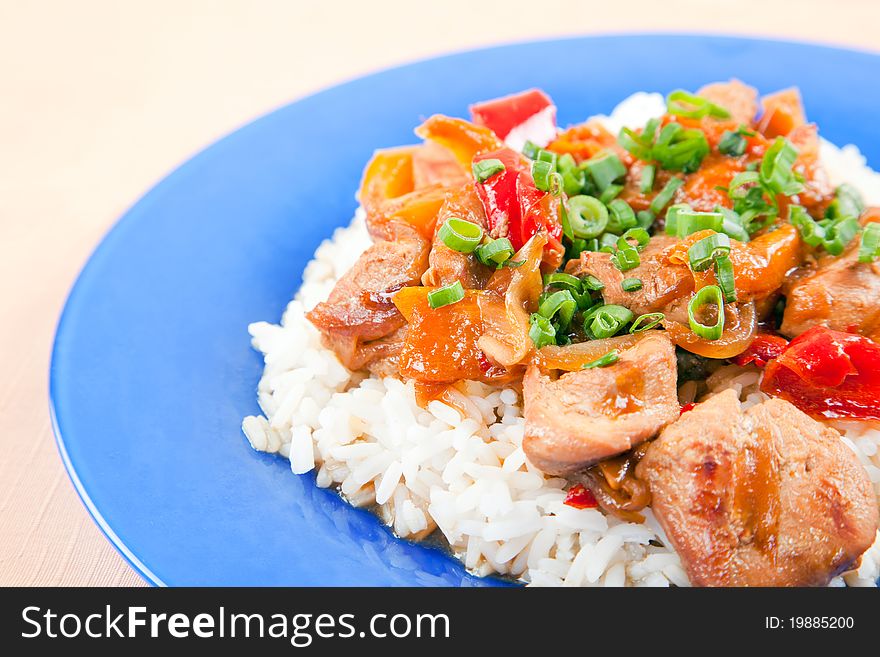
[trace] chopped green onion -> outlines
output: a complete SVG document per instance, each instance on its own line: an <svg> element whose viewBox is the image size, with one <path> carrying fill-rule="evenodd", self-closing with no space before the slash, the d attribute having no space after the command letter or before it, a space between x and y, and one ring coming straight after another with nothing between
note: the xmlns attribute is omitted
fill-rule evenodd
<svg viewBox="0 0 880 657"><path fill-rule="evenodd" d="M811 247L823 247L830 255L840 256L859 232L861 228L858 219L852 216L847 216L837 219L826 219L820 222L815 221L802 206L792 205L789 209L789 220L791 224L798 228L802 240Z"/></svg>
<svg viewBox="0 0 880 657"><path fill-rule="evenodd" d="M557 163L557 170L561 171L565 170L574 169L578 168L577 164L573 156L569 153L565 153L558 156Z"/></svg>
<svg viewBox="0 0 880 657"><path fill-rule="evenodd" d="M537 313L530 314L530 323L529 336L537 349L556 343L556 331L549 319L546 318Z"/></svg>
<svg viewBox="0 0 880 657"><path fill-rule="evenodd" d="M478 182L483 183L495 175L505 170L505 165L498 159L492 158L479 161L473 163L472 167L473 175Z"/></svg>
<svg viewBox="0 0 880 657"><path fill-rule="evenodd" d="M640 227L648 231L653 225L655 218L653 214L650 210L643 210L636 213L637 221Z"/></svg>
<svg viewBox="0 0 880 657"><path fill-rule="evenodd" d="M611 258L612 263L619 271L628 271L637 267L640 263L640 257L637 249L630 246L624 249L620 249L612 253Z"/></svg>
<svg viewBox="0 0 880 657"><path fill-rule="evenodd" d="M428 292L427 298L429 305L432 309L436 309L459 302L464 298L465 294L460 281L456 281L446 286Z"/></svg>
<svg viewBox="0 0 880 657"><path fill-rule="evenodd" d="M601 194L611 185L616 181L626 175L626 167L615 153L609 151L601 154L597 155L583 163L583 167L589 174Z"/></svg>
<svg viewBox="0 0 880 657"><path fill-rule="evenodd" d="M618 136L618 143L626 150L638 159L647 162L653 159L652 152L656 131L659 124L659 119L653 118L647 122L641 134L637 133L629 128L622 128Z"/></svg>
<svg viewBox="0 0 880 657"><path fill-rule="evenodd" d="M560 223L563 236L571 242L577 239L574 234L571 225L570 218L570 214L567 207L567 203L564 199L560 206ZM577 257L569 255L568 258Z"/></svg>
<svg viewBox="0 0 880 657"><path fill-rule="evenodd" d="M730 198L733 202L733 209L739 216L741 225L750 235L769 223L778 213L776 195L765 187L760 175L757 171L746 171L738 174L732 179L727 191ZM758 222L757 219L763 216L767 219L763 222Z"/></svg>
<svg viewBox="0 0 880 657"><path fill-rule="evenodd" d="M732 199L737 197L736 192L747 185L756 184L760 185L761 181L759 172L755 171L744 171L737 174L732 178L728 188L728 194ZM745 194L741 194L740 197Z"/></svg>
<svg viewBox="0 0 880 657"><path fill-rule="evenodd" d="M548 295L540 304L537 312L542 316L548 319L552 319L558 314L559 329L564 331L570 324L575 310L577 306L575 299L570 290L561 290Z"/></svg>
<svg viewBox="0 0 880 657"><path fill-rule="evenodd" d="M723 333L725 320L722 289L716 285L710 285L700 289L689 302L688 307L689 324L693 332L698 336L706 340L718 340ZM702 324L696 317L697 312L705 305L714 305L718 311L715 323L711 325Z"/></svg>
<svg viewBox="0 0 880 657"><path fill-rule="evenodd" d="M633 334L654 328L665 318L664 313L658 312L641 315L634 320L628 332Z"/></svg>
<svg viewBox="0 0 880 657"><path fill-rule="evenodd" d="M453 217L446 220L440 228L438 232L439 237L447 247L456 251L463 253L472 253L479 245L483 237L483 230L479 225L456 217Z"/></svg>
<svg viewBox="0 0 880 657"><path fill-rule="evenodd" d="M623 306L613 305L599 305L588 311L584 315L583 325L585 333L593 339L602 339L614 336L627 324L633 320L633 312Z"/></svg>
<svg viewBox="0 0 880 657"><path fill-rule="evenodd" d="M535 185L541 191L549 191L551 184L551 174L555 174L555 165L542 160L533 160L531 170Z"/></svg>
<svg viewBox="0 0 880 657"><path fill-rule="evenodd" d="M548 287L553 286L574 291L575 292L580 292L582 288L582 280L570 274L559 272L544 275L544 285Z"/></svg>
<svg viewBox="0 0 880 657"><path fill-rule="evenodd" d="M715 258L715 273L718 284L722 291L725 303L731 303L737 300L735 285L735 280L733 266L729 256L723 255Z"/></svg>
<svg viewBox="0 0 880 657"><path fill-rule="evenodd" d="M514 255L514 250L512 244L508 238L498 238L486 244L478 246L475 250L475 254L478 260L484 265L499 268Z"/></svg>
<svg viewBox="0 0 880 657"><path fill-rule="evenodd" d="M556 170L557 166L558 159L558 155L554 152L542 148L538 150L536 158L537 161L543 161L551 164L553 169Z"/></svg>
<svg viewBox="0 0 880 657"><path fill-rule="evenodd" d="M732 238L744 242L750 241L750 235L743 225L741 217L733 210L720 206L716 206L715 211L721 213L723 219L720 231Z"/></svg>
<svg viewBox="0 0 880 657"><path fill-rule="evenodd" d="M747 147L747 142L744 136L738 131L725 131L722 135L722 137L718 144L718 149L720 153L733 157L738 157L743 155Z"/></svg>
<svg viewBox="0 0 880 657"><path fill-rule="evenodd" d="M585 184L585 176L582 170L576 168L572 170L565 170L560 173L563 185L563 190L567 196L573 196L582 192Z"/></svg>
<svg viewBox="0 0 880 657"><path fill-rule="evenodd" d="M584 251L594 251L598 250L598 240L594 239L588 240L584 239L570 238L570 242L565 254L565 260L578 259ZM563 231L564 235L568 236L568 234Z"/></svg>
<svg viewBox="0 0 880 657"><path fill-rule="evenodd" d="M599 239L598 249L600 252L613 253L616 249L616 245L618 238L618 236L609 232L606 232L601 235Z"/></svg>
<svg viewBox="0 0 880 657"><path fill-rule="evenodd" d="M615 199L608 203L609 219L606 230L610 232L618 235L629 229L637 226L638 224L635 214L630 205L625 201L621 199Z"/></svg>
<svg viewBox="0 0 880 657"><path fill-rule="evenodd" d="M625 278L621 283L621 287L623 291L627 292L631 292L640 290L643 286L641 279L637 278Z"/></svg>
<svg viewBox="0 0 880 657"><path fill-rule="evenodd" d="M824 227L810 217L806 210L801 206L792 204L789 208L789 222L798 229L802 240L808 245L812 247L817 247L822 245L826 238L826 232Z"/></svg>
<svg viewBox="0 0 880 657"><path fill-rule="evenodd" d="M635 240L637 250L641 251L646 247L650 240L650 236L646 230L640 227L628 229L617 241L617 245L620 250L633 247L628 240Z"/></svg>
<svg viewBox="0 0 880 657"><path fill-rule="evenodd" d="M588 275L581 279L581 282L584 290L599 291L604 290L605 284L600 280L592 275Z"/></svg>
<svg viewBox="0 0 880 657"><path fill-rule="evenodd" d="M688 209L679 208L675 213L674 226L674 234L678 237L686 237L694 233L704 230L712 230L720 233L723 223L723 214L714 212L698 212ZM667 212L667 232L669 232L668 225L668 220L669 212Z"/></svg>
<svg viewBox="0 0 880 657"><path fill-rule="evenodd" d="M711 102L707 99L687 92L683 90L676 90L667 95L667 111L671 114L688 118L701 118L706 116L710 116L718 118L729 118L730 114L727 110Z"/></svg>
<svg viewBox="0 0 880 657"><path fill-rule="evenodd" d="M577 300L578 306L578 310L583 311L587 311L596 306L597 305L603 305L601 300L595 300L589 292L585 292L579 296Z"/></svg>
<svg viewBox="0 0 880 657"><path fill-rule="evenodd" d="M618 196L621 194L624 188L623 185L617 184L610 185L600 194L599 198L603 203L608 204Z"/></svg>
<svg viewBox="0 0 880 657"><path fill-rule="evenodd" d="M524 145L522 151L523 155L532 160L537 159L538 153L542 149L533 142L529 140L527 140Z"/></svg>
<svg viewBox="0 0 880 657"><path fill-rule="evenodd" d="M568 222L572 233L576 238L587 239L597 237L605 231L609 221L608 210L602 202L591 196L579 195L568 198Z"/></svg>
<svg viewBox="0 0 880 657"><path fill-rule="evenodd" d="M867 225L862 233L858 256L858 261L862 263L869 263L875 261L880 255L880 223L873 222Z"/></svg>
<svg viewBox="0 0 880 657"><path fill-rule="evenodd" d="M615 349L595 360L582 366L583 369L600 368L612 365L619 361L619 350Z"/></svg>
<svg viewBox="0 0 880 657"><path fill-rule="evenodd" d="M684 179L675 177L669 180L663 188L654 198L650 204L650 210L655 216L659 215L664 208L669 204L678 189L684 184Z"/></svg>
<svg viewBox="0 0 880 657"><path fill-rule="evenodd" d="M663 169L691 173L697 170L710 149L704 133L698 129L685 129L678 123L669 123L661 130L653 147L652 152L653 157Z"/></svg>
<svg viewBox="0 0 880 657"><path fill-rule="evenodd" d="M725 234L719 232L698 241L689 247L688 252L688 257L691 269L694 271L706 271L712 264L715 258L728 255L730 251L730 238Z"/></svg>
<svg viewBox="0 0 880 657"><path fill-rule="evenodd" d="M825 250L832 255L837 256L842 254L845 249L860 231L861 227L857 217L844 217L837 220L833 220L831 224L826 227L826 238L823 243Z"/></svg>
<svg viewBox="0 0 880 657"><path fill-rule="evenodd" d="M559 157L557 164L557 168L561 177L563 190L567 196L574 196L582 192L585 182L585 172L579 168L571 154L567 153Z"/></svg>
<svg viewBox="0 0 880 657"><path fill-rule="evenodd" d="M679 212L689 212L693 210L690 205L686 203L681 203L677 204L673 204L667 208L665 216L665 225L664 230L667 235L677 235L677 221Z"/></svg>
<svg viewBox="0 0 880 657"><path fill-rule="evenodd" d="M591 244L591 240L580 239L569 237L570 233L566 233L563 227L563 235L569 238L569 242L565 251L564 262L573 259L578 259L584 251L595 250L590 248ZM564 218L564 208L562 211Z"/></svg>
<svg viewBox="0 0 880 657"><path fill-rule="evenodd" d="M797 149L784 137L778 137L766 152L762 160L759 172L763 185L773 192L790 196L800 193L804 188L803 184L796 176L793 169L798 153Z"/></svg>
<svg viewBox="0 0 880 657"><path fill-rule="evenodd" d="M656 171L656 166L649 164L642 169L639 188L642 194L648 194L653 188Z"/></svg>
<svg viewBox="0 0 880 657"><path fill-rule="evenodd" d="M859 191L849 184L844 183L835 190L835 198L827 208L825 214L826 218L834 219L849 216L859 217L865 208L865 203Z"/></svg>
<svg viewBox="0 0 880 657"><path fill-rule="evenodd" d="M640 134L629 128L623 127L618 135L618 144L639 160L646 161L650 161L652 158L653 135L648 139L645 133Z"/></svg>
<svg viewBox="0 0 880 657"><path fill-rule="evenodd" d="M549 184L548 192L555 197L560 197L564 190L564 181L560 173L554 171L548 175L548 186Z"/></svg>

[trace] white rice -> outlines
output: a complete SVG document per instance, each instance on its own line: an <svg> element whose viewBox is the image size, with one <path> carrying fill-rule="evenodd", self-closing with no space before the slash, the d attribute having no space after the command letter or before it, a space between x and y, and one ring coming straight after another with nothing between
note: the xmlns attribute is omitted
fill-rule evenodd
<svg viewBox="0 0 880 657"><path fill-rule="evenodd" d="M244 418L242 428L254 449L288 457L293 473L302 474L317 468L316 481L320 487L337 486L353 506L377 505L381 516L399 537L419 539L438 529L467 569L479 575L502 574L536 586L688 586L687 578L679 559L648 508L644 525L624 522L593 509L578 510L564 504L566 480L544 474L529 463L521 447L524 428L521 399L515 390L494 388L477 382L468 382L462 405L470 410L467 416L437 400L424 409L416 404L413 383L353 373L341 365L334 353L321 345L319 332L305 319L305 312L327 297L334 284L371 244L360 209L349 227L340 228L319 247L304 273L302 286L288 306L279 325L257 322L248 326L254 347L264 354L265 369L257 390L263 415ZM880 175L870 170L854 145L840 149L823 141L822 155L832 181L856 184L869 203L880 204ZM860 458L880 495L880 432L852 423L840 426L846 442ZM664 110L659 94L634 94L603 119L614 132L622 125L639 125ZM715 388L736 387L747 406L764 398L757 389L758 371L728 370L714 375ZM873 586L880 572L880 538L862 558L860 568L834 580L831 585Z"/></svg>

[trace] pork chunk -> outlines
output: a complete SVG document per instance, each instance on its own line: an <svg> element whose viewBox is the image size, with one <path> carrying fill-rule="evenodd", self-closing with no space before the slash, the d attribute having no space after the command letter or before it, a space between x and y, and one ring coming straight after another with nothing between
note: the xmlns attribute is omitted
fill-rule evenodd
<svg viewBox="0 0 880 657"><path fill-rule="evenodd" d="M483 289L493 270L479 262L475 255L462 253L448 247L437 234L447 219L456 218L475 224L486 230L486 219L482 204L471 182L448 193L445 201L439 212L433 241L429 255L429 267L422 279L423 285L440 287L459 281L465 289Z"/></svg>
<svg viewBox="0 0 880 657"><path fill-rule="evenodd" d="M637 467L637 475L648 482L652 492L654 513L678 552L692 584L700 586L825 586L831 578L849 568L873 542L878 524L877 500L866 472L837 432L808 417L789 402L773 398L743 412L735 391L728 390L709 398L662 431Z"/></svg>
<svg viewBox="0 0 880 657"><path fill-rule="evenodd" d="M736 79L732 79L727 82L719 82L708 84L698 90L696 94L726 109L730 114L730 121L749 126L758 112L758 95L756 89Z"/></svg>
<svg viewBox="0 0 880 657"><path fill-rule="evenodd" d="M421 277L427 268L429 244L413 230L403 225L395 224L393 239L378 241L365 251L354 265L336 284L327 301L320 303L305 316L322 332L324 344L333 350L348 369L362 369L373 359L389 357L396 344L399 348L400 341L388 338L405 324L405 320L393 303L391 297L394 292L405 286L419 285Z"/></svg>
<svg viewBox="0 0 880 657"><path fill-rule="evenodd" d="M859 240L855 238L846 253L838 257L829 256L820 260L816 269L812 273L795 279L787 289L787 301L780 332L792 338L819 324L834 330L847 331L854 329L860 333L875 340L880 340L880 262L858 263L858 248ZM871 209L864 216L871 220L880 220L880 209Z"/></svg>
<svg viewBox="0 0 880 657"><path fill-rule="evenodd" d="M619 361L611 366L568 372L554 379L535 365L529 365L523 383L525 425L524 452L535 466L550 474L563 474L577 471L606 458L622 453L656 434L661 428L679 416L676 386L676 362L673 344L664 333L657 331L620 353Z"/></svg>
<svg viewBox="0 0 880 657"><path fill-rule="evenodd" d="M622 273L612 262L610 253L587 251L582 252L579 259L568 261L565 272L580 277L589 274L599 279L605 286L602 292L605 303L625 306L637 314L641 314L659 311L675 300L688 294L693 290L693 278L687 266L682 264L674 264L666 261L665 250L677 242L676 238L664 235L654 235L640 254L640 264L635 268ZM621 286L623 279L634 277L642 281L642 289L632 292L625 292Z"/></svg>

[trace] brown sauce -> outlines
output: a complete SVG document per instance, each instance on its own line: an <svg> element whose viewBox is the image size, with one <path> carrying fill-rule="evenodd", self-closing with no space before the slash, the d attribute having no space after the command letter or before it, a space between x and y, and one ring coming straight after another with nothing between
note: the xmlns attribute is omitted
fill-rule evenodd
<svg viewBox="0 0 880 657"><path fill-rule="evenodd" d="M365 308L378 311L387 310L394 308L393 297L396 292L405 287L405 283L399 283L385 290L377 291L364 290L360 294L359 300Z"/></svg>
<svg viewBox="0 0 880 657"><path fill-rule="evenodd" d="M616 394L606 396L597 409L607 417L614 418L642 410L644 406L643 398L644 394L644 379L642 373L634 366L616 374Z"/></svg>

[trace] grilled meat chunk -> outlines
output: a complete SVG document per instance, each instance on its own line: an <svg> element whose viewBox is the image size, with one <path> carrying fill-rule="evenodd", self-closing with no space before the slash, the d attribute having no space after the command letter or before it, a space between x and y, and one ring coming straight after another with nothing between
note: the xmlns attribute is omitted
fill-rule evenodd
<svg viewBox="0 0 880 657"><path fill-rule="evenodd" d="M321 331L325 345L334 350L342 363L350 369L360 369L368 365L372 358L383 358L391 355L391 344L398 345L400 341L390 340L383 344L384 348L376 349L376 342L394 333L406 323L391 299L392 293L403 287L418 284L427 267L429 243L420 237L416 231L402 224L394 223L394 240L380 240L367 249L353 266L336 284L327 301L319 303L306 317Z"/></svg>
<svg viewBox="0 0 880 657"><path fill-rule="evenodd" d="M680 556L692 584L703 586L787 586L826 585L831 578L850 567L873 542L878 524L877 501L866 471L836 431L814 420L783 399L770 399L744 411L734 390L727 390L704 401L661 432L637 467L637 475L650 483L654 512Z"/></svg>
<svg viewBox="0 0 880 657"><path fill-rule="evenodd" d="M664 426L679 416L676 383L676 363L674 346L664 333L658 331L621 352L618 361L611 366L567 372L554 379L534 364L527 369L523 383L525 426L524 451L532 463L547 473L562 474L577 471L601 460L624 452L656 434Z"/></svg>

